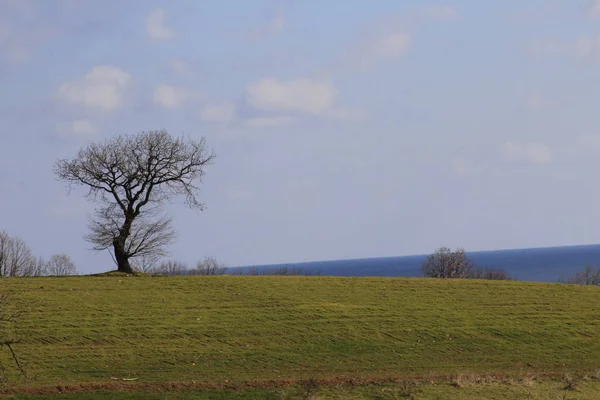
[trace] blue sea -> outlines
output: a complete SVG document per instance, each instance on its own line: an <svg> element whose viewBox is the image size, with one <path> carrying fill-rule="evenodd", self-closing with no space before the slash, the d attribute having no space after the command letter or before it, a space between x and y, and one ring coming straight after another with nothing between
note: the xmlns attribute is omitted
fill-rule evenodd
<svg viewBox="0 0 600 400"><path fill-rule="evenodd" d="M584 245L582 246L571 246L473 252L467 253L478 267L501 269L505 271L514 279L527 281L554 282L567 279L589 265L595 266L600 265L600 245ZM422 276L420 267L426 259L427 255L338 260L251 266L266 271L284 267L291 268L301 268L303 272L316 273L327 276L370 276L413 277ZM247 271L249 267L237 267L231 269L231 273L241 268Z"/></svg>

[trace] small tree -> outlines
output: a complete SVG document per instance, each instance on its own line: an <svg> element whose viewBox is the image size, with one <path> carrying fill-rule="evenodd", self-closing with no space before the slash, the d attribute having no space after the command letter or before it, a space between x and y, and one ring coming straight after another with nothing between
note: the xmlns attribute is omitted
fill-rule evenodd
<svg viewBox="0 0 600 400"><path fill-rule="evenodd" d="M17 237L11 237L6 232L0 231L0 277L19 276L37 276L42 275L43 262L35 258L31 249L23 240Z"/></svg>
<svg viewBox="0 0 600 400"><path fill-rule="evenodd" d="M600 267L595 268L591 266L587 266L583 271L577 273L566 282L572 284L589 285L600 285Z"/></svg>
<svg viewBox="0 0 600 400"><path fill-rule="evenodd" d="M200 261L196 264L196 268L189 273L196 275L204 275L202 276L211 275L221 275L225 274L228 268L226 265L220 263L213 257L206 257Z"/></svg>
<svg viewBox="0 0 600 400"><path fill-rule="evenodd" d="M88 189L87 198L98 203L90 228L90 233L86 238L98 251L112 248L115 261L120 272L133 273L130 258L152 255L165 255L165 248L174 238L169 218L157 216L161 205L176 196L183 196L190 207L202 209L204 205L198 200L199 190L198 185L205 173L205 167L211 163L215 156L207 150L204 137L198 141L173 138L165 129L129 135L120 135L99 144L93 143L81 149L75 158L59 160L53 169L57 177L72 186L82 186Z"/></svg>
<svg viewBox="0 0 600 400"><path fill-rule="evenodd" d="M456 251L452 251L448 248L442 247L429 256L427 260L421 267L423 273L425 277L440 278L468 278L472 272L474 266L472 261L467 256L463 249L457 249Z"/></svg>
<svg viewBox="0 0 600 400"><path fill-rule="evenodd" d="M58 254L52 256L49 261L45 262L45 272L47 275L60 276L74 275L77 274L76 267L69 256L65 254Z"/></svg>
<svg viewBox="0 0 600 400"><path fill-rule="evenodd" d="M156 273L166 275L187 275L189 270L186 264L182 262L176 261L166 261L161 264L155 271Z"/></svg>

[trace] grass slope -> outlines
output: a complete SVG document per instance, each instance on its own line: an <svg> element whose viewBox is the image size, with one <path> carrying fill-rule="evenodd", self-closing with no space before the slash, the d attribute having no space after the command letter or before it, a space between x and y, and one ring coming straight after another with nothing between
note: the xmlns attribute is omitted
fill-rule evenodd
<svg viewBox="0 0 600 400"><path fill-rule="evenodd" d="M167 389L172 381L187 387L215 388L284 387L300 380L314 378L333 384L346 381L363 382L420 377L439 377L454 374L545 374L595 370L600 367L600 288L540 283L389 278L271 277L89 277L4 279L0 287L24 312L14 329L21 342L14 347L26 365L30 378L27 382L12 381L12 389L34 390L43 387L96 390L102 388L123 390L131 385L142 390ZM136 382L122 382L111 378L137 378ZM8 365L8 355L3 351L4 364Z"/></svg>

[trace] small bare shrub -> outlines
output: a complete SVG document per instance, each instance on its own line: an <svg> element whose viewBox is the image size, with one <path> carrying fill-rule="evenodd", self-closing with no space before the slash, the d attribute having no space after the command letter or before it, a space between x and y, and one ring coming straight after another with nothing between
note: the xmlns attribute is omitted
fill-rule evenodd
<svg viewBox="0 0 600 400"><path fill-rule="evenodd" d="M166 261L161 264L156 268L155 273L172 276L175 275L186 275L188 272L188 268L186 264L182 262L176 261Z"/></svg>
<svg viewBox="0 0 600 400"><path fill-rule="evenodd" d="M226 273L228 268L226 265L220 263L213 257L207 257L197 263L195 269L190 271L190 274L195 275L201 275L205 276L212 275L222 275Z"/></svg>
<svg viewBox="0 0 600 400"><path fill-rule="evenodd" d="M49 261L45 262L44 271L46 275L59 276L73 275L77 274L76 267L69 256L65 254L58 254L52 256Z"/></svg>
<svg viewBox="0 0 600 400"><path fill-rule="evenodd" d="M569 391L573 391L577 390L577 388L580 382L580 378L574 377L567 373L568 374L564 374L563 379L563 380L565 384L564 389L567 393Z"/></svg>
<svg viewBox="0 0 600 400"><path fill-rule="evenodd" d="M577 273L572 277L567 280L567 283L571 284L590 285L600 285L600 267L595 268L591 266L587 266L583 271Z"/></svg>
<svg viewBox="0 0 600 400"><path fill-rule="evenodd" d="M450 384L456 388L463 388L465 385L464 377L461 375L457 375L453 377L452 378Z"/></svg>

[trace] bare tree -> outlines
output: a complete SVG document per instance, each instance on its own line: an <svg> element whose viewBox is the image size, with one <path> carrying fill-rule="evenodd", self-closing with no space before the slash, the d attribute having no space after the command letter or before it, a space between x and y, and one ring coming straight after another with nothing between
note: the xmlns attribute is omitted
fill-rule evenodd
<svg viewBox="0 0 600 400"><path fill-rule="evenodd" d="M575 274L574 276L567 280L567 283L573 284L590 285L600 285L600 267L595 268L591 266L587 266L584 270Z"/></svg>
<svg viewBox="0 0 600 400"><path fill-rule="evenodd" d="M187 275L189 271L188 267L185 263L177 261L166 261L161 264L158 268L154 271L159 274L170 275Z"/></svg>
<svg viewBox="0 0 600 400"><path fill-rule="evenodd" d="M75 264L74 264L69 256L65 254L58 254L52 256L49 261L46 262L45 267L45 273L48 275L59 276L74 275L77 273Z"/></svg>
<svg viewBox="0 0 600 400"><path fill-rule="evenodd" d="M17 276L36 276L42 274L41 266L38 259L35 258L29 246L21 239L17 237L10 237L7 233L2 231L0 234L0 277Z"/></svg>
<svg viewBox="0 0 600 400"><path fill-rule="evenodd" d="M151 260L157 261L167 255L166 247L175 239L176 235L171 226L171 219L165 216L159 216L160 204L148 206L131 225L129 238L126 242L125 249L130 258L141 259L146 264ZM121 228L121 212L116 205L112 204L103 209L96 210L96 218L91 220L89 226L90 231L84 238L94 244L93 250L100 251L113 247L114 238L119 236ZM118 262L113 254L113 258L118 266Z"/></svg>
<svg viewBox="0 0 600 400"><path fill-rule="evenodd" d="M214 159L214 153L207 151L204 137L197 141L173 138L165 129L129 135L120 135L99 144L93 143L81 149L75 158L59 160L53 169L57 177L72 186L83 186L88 188L87 199L100 203L90 225L90 234L85 238L94 245L95 250L112 249L119 272L133 273L129 258L153 254L163 253L166 246L172 241L174 233L170 227L170 219L156 216L162 204L176 196L183 196L188 206L202 210L204 205L197 199L200 191L198 185L205 173L205 169Z"/></svg>
<svg viewBox="0 0 600 400"><path fill-rule="evenodd" d="M467 256L463 249L457 249L456 251L452 251L448 248L442 247L429 256L427 260L421 267L424 276L435 278L467 278L471 275L474 266L472 261Z"/></svg>
<svg viewBox="0 0 600 400"><path fill-rule="evenodd" d="M226 265L220 263L213 257L206 257L202 260L197 262L196 268L190 271L190 274L195 275L221 275L225 274L228 268Z"/></svg>
<svg viewBox="0 0 600 400"><path fill-rule="evenodd" d="M28 269L28 275L25 276L40 276L45 275L46 271L45 272L46 266L46 261L41 257L36 258L38 259L33 260Z"/></svg>

